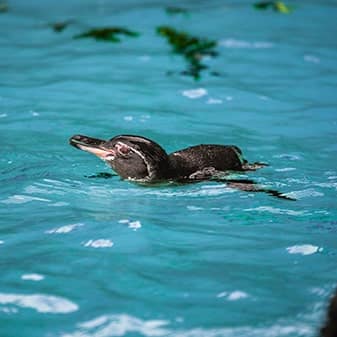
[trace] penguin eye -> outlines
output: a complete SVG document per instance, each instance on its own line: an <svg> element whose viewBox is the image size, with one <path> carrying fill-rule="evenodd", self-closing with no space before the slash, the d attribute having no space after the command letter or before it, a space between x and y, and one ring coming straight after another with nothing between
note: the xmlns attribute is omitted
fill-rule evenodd
<svg viewBox="0 0 337 337"><path fill-rule="evenodd" d="M126 146L121 144L117 144L116 147L117 150L119 154L123 155L127 155L130 151L130 148Z"/></svg>

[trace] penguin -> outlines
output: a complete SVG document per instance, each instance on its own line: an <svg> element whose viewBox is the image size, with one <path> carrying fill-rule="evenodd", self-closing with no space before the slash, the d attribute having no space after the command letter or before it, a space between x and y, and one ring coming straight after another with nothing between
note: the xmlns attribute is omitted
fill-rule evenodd
<svg viewBox="0 0 337 337"><path fill-rule="evenodd" d="M250 171L267 165L259 163L250 164L243 158L242 151L236 145L223 145L203 144L190 147L169 154L157 143L147 138L135 135L119 135L114 137L107 141L82 135L73 135L69 141L72 146L95 155L104 161L123 179L146 182L155 182L167 180L174 181L180 181L203 180L208 178L219 172L238 171Z"/></svg>
<svg viewBox="0 0 337 337"><path fill-rule="evenodd" d="M94 154L108 164L122 179L131 180L140 183L156 183L161 182L190 183L198 182L209 180L225 183L230 187L244 191L253 192L263 192L277 198L289 200L297 200L276 190L265 188L257 184L253 180L247 179L237 179L225 178L232 172L241 172L254 171L263 167L268 166L268 164L256 162L251 164L244 158L240 148L234 145L203 144L189 147L169 154L157 143L145 137L134 135L119 135L114 137L109 140L103 140L82 135L74 135L69 140L70 145L81 150ZM92 177L102 177L100 175Z"/></svg>

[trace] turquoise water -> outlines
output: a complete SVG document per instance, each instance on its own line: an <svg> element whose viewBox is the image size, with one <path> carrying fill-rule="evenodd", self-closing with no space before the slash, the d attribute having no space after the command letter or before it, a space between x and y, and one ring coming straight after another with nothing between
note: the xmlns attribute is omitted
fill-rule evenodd
<svg viewBox="0 0 337 337"><path fill-rule="evenodd" d="M210 1L180 2L175 5L190 9L187 14L168 15L164 10L170 1L72 1L9 1L9 12L0 14L0 130L1 134L0 179L0 336L5 337L48 337L169 336L204 337L314 336L322 323L328 298L337 283L337 251L336 84L337 66L336 23L337 5L335 1L297 1L291 14L254 10L251 1ZM231 189L222 183L207 182L185 186L144 187L115 178L88 178L110 170L97 158L68 146L68 137L78 133L103 138L125 133L142 135L154 139L169 152L200 143L237 144L250 161L268 162L270 166L249 174L248 178L294 197L297 201L282 200L262 193L252 193ZM192 35L217 40L218 57L206 57L200 80L182 74L187 64L181 55L173 55L166 40L156 34L155 27L169 25ZM87 39L74 40L73 36L91 27L120 26L140 32L140 37L122 37L122 42L114 44ZM72 20L62 32L54 32L49 24Z"/></svg>

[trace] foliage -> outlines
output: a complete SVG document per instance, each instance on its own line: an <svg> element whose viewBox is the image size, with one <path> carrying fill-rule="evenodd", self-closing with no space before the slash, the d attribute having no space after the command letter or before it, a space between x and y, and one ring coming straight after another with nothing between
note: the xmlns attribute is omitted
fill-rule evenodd
<svg viewBox="0 0 337 337"><path fill-rule="evenodd" d="M292 11L291 7L287 5L281 1L260 1L262 2L255 3L254 6L256 9L263 10L270 8L271 8L280 13L284 14L288 14Z"/></svg>
<svg viewBox="0 0 337 337"><path fill-rule="evenodd" d="M174 53L181 54L185 59L188 63L188 68L183 73L191 76L195 79L199 79L201 71L208 68L207 66L201 63L203 56L217 56L217 53L214 49L217 44L215 41L203 38L194 37L184 32L180 32L168 26L161 26L157 28L157 33L166 38L172 47Z"/></svg>

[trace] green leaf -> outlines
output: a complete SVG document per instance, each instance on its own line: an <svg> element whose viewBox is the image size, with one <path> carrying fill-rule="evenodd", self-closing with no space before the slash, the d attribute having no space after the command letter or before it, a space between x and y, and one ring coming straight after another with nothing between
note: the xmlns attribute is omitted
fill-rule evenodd
<svg viewBox="0 0 337 337"><path fill-rule="evenodd" d="M292 11L291 7L290 7L286 5L282 2L280 1L276 1L274 4L274 9L279 12L284 14L288 14Z"/></svg>
<svg viewBox="0 0 337 337"><path fill-rule="evenodd" d="M292 8L281 1L263 1L253 4L254 8L258 9L259 10L265 10L269 8L271 8L280 13L285 14L289 14L292 10Z"/></svg>

